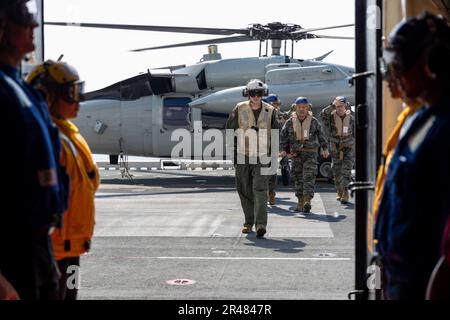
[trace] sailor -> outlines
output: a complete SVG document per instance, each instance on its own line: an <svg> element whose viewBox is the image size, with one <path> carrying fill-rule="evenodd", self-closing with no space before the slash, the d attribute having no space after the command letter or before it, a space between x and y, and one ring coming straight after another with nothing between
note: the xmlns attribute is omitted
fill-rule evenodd
<svg viewBox="0 0 450 320"><path fill-rule="evenodd" d="M337 191L337 200L343 204L347 204L349 200L348 187L351 181L351 172L353 168L355 156L354 151L355 140L354 129L354 119L348 106L347 99L344 97L337 97L334 102L335 110L331 111L330 118L330 125L329 130L323 130L328 133L327 138L329 142L330 152L331 152L335 186Z"/></svg>
<svg viewBox="0 0 450 320"><path fill-rule="evenodd" d="M287 156L293 159L292 170L292 175L295 185L296 195L298 199L298 204L296 210L298 212L310 213L312 207L311 202L314 197L316 180L318 165L318 156L319 148L322 149L321 153L323 157L329 158L328 144L318 120L312 114L312 105L308 99L304 97L298 97L295 102L295 112L292 116L286 123L281 132L281 157Z"/></svg>
<svg viewBox="0 0 450 320"><path fill-rule="evenodd" d="M383 56L384 73L394 72L398 79L403 98L421 102L423 107L408 118L401 131L396 149L388 168L378 213L375 231L376 248L382 267L384 278L383 288L386 299L424 300L428 282L435 266L440 258L440 245L444 227L450 212L450 172L449 168L450 156L450 66L448 58L450 54L450 26L443 17L425 13L417 17L412 17L396 26L390 35Z"/></svg>
<svg viewBox="0 0 450 320"><path fill-rule="evenodd" d="M33 42L33 29L38 26L35 14L36 5L34 1L20 0L0 1L0 104L2 108L3 122L0 128L0 134L3 138L2 145L3 155L0 161L0 167L4 169L2 178L7 184L1 194L1 201L9 210L2 210L0 225L0 287L6 279L16 291L19 298L25 300L56 299L59 277L51 245L50 236L55 226L58 226L67 204L66 188L68 180L58 163L61 148L56 127L51 121L45 101L38 92L23 82L18 68L25 55L35 49Z"/></svg>
<svg viewBox="0 0 450 320"><path fill-rule="evenodd" d="M226 124L226 128L239 132L237 139L239 143L235 143L235 168L237 191L239 195L245 218L244 226L241 232L247 234L251 232L254 225L256 225L256 232L258 237L263 237L267 230L267 203L268 181L270 177L273 173L270 174L266 164L261 157L266 157L274 151L278 155L278 150L277 146L271 146L271 130L279 130L279 125L274 111L274 107L262 101L262 97L267 96L268 92L267 86L261 80L253 79L248 82L243 92L244 96L248 97L248 100L240 103L233 109Z"/></svg>
<svg viewBox="0 0 450 320"><path fill-rule="evenodd" d="M46 97L52 119L59 129L62 146L62 154L60 162L66 169L70 179L70 203L64 217L62 228L56 230L52 235L52 242L57 262L61 275L59 293L59 300L76 300L77 294L77 286L67 286L67 281L70 274L68 267L80 266L80 256L90 250L93 233L95 217L94 197L99 184L99 172L92 158L90 148L76 126L69 119L76 117L79 109L79 103L83 97L83 89L84 83L80 81L79 75L75 68L64 62L48 60L34 68L27 78L27 82L37 89L43 92Z"/></svg>

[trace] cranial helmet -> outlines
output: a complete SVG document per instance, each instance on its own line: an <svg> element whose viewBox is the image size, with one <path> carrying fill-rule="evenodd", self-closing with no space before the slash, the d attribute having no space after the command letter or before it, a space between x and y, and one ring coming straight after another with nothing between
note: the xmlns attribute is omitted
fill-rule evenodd
<svg viewBox="0 0 450 320"><path fill-rule="evenodd" d="M256 94L261 97L270 95L269 94L268 89L266 84L265 83L258 79L252 79L247 83L246 87L243 91L243 96L246 97L251 96L251 93L256 93Z"/></svg>
<svg viewBox="0 0 450 320"><path fill-rule="evenodd" d="M438 73L442 66L438 65L446 62L450 53L450 27L447 21L441 16L425 12L419 16L410 18L398 24L393 30L389 36L387 45L384 51L381 66L382 72L385 78L389 78L391 72L393 71L402 73L408 70L416 64L423 55L425 55L426 61L429 65L431 71Z"/></svg>
<svg viewBox="0 0 450 320"><path fill-rule="evenodd" d="M31 71L26 80L30 84L36 88L44 92L48 95L56 95L60 97L68 103L75 103L83 100L84 82L81 82L78 73L74 67L64 62L56 62L52 60L48 60L43 63L38 65Z"/></svg>
<svg viewBox="0 0 450 320"><path fill-rule="evenodd" d="M0 16L6 15L11 21L19 25L25 26L29 26L37 23L37 6L35 0L0 0ZM2 25L4 21L0 21Z"/></svg>
<svg viewBox="0 0 450 320"><path fill-rule="evenodd" d="M280 100L277 94L270 94L270 95L264 98L263 97L263 101L270 104L275 103L280 103Z"/></svg>
<svg viewBox="0 0 450 320"><path fill-rule="evenodd" d="M307 99L309 98L303 97L299 97L295 100L295 104L297 105L304 104L311 104L309 100Z"/></svg>
<svg viewBox="0 0 450 320"><path fill-rule="evenodd" d="M312 105L308 98L304 97L298 97L295 101L294 106L301 105L308 105L309 107L309 111L312 111Z"/></svg>

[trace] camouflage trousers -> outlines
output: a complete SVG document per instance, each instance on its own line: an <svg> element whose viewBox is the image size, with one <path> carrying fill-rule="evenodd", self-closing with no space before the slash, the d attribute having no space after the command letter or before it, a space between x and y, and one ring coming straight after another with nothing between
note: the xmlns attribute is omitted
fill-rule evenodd
<svg viewBox="0 0 450 320"><path fill-rule="evenodd" d="M277 184L277 175L273 175L269 177L269 192L271 193L275 192L275 191Z"/></svg>
<svg viewBox="0 0 450 320"><path fill-rule="evenodd" d="M268 180L270 176L261 174L261 165L252 165L236 165L235 169L236 181L236 187L240 198L243 211L244 211L245 221L244 225L256 226L260 225L267 226L267 202Z"/></svg>
<svg viewBox="0 0 450 320"><path fill-rule="evenodd" d="M296 195L297 197L306 196L314 197L316 180L317 172L318 168L317 153L308 152L304 152L293 158L292 165L292 179L295 185Z"/></svg>
<svg viewBox="0 0 450 320"><path fill-rule="evenodd" d="M332 167L335 181L335 186L337 190L347 189L348 186L351 182L351 171L352 171L355 159L354 149L353 147L347 148L342 148L342 150L339 150L339 145L331 144Z"/></svg>

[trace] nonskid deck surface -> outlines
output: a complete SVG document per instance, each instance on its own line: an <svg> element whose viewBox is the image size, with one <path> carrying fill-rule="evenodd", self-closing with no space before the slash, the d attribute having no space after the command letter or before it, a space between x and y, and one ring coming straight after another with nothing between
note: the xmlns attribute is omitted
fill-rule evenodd
<svg viewBox="0 0 450 320"><path fill-rule="evenodd" d="M268 206L269 217L266 236L262 239L257 238L255 232L245 235L241 233L243 214L235 187L234 171L225 171L158 170L146 172L133 172L133 180L122 179L120 171L102 171L102 184L96 196L96 222L92 252L82 257L80 299L344 299L353 286L354 254L354 218L353 205L344 206L336 201L333 186L318 181L316 195L312 203L312 214L307 216L292 211L296 204L296 198L291 188L281 187L277 190L277 202L275 206Z"/></svg>

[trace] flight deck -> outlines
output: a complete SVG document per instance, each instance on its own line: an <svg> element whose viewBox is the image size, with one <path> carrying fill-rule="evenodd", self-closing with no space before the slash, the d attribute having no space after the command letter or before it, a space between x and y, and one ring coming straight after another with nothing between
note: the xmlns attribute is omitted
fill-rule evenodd
<svg viewBox="0 0 450 320"><path fill-rule="evenodd" d="M96 196L96 222L92 251L82 258L80 299L347 299L347 293L352 290L354 273L354 209L352 204L344 206L336 201L333 185L318 181L316 195L312 203L312 214L305 216L293 211L297 201L291 187L279 187L277 193L277 205L268 207L268 232L264 239L257 238L255 232L245 235L241 233L243 214L235 187L234 170L141 170L131 171L132 178L123 178L122 171L104 167L101 171L101 186Z"/></svg>

